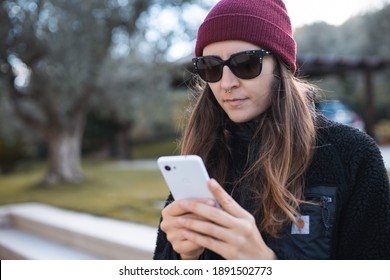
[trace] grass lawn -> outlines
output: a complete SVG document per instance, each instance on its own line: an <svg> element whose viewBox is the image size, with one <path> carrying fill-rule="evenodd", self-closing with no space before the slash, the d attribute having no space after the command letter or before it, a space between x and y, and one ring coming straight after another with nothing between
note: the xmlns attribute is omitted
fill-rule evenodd
<svg viewBox="0 0 390 280"><path fill-rule="evenodd" d="M154 159L160 156L169 155L179 154L181 152L180 151L178 147L178 140L176 139L170 139L166 140L160 141L154 143L138 144L137 147L133 150L133 154L132 154L135 159Z"/></svg>
<svg viewBox="0 0 390 280"><path fill-rule="evenodd" d="M83 168L88 179L85 183L78 185L59 185L54 187L46 188L38 187L38 183L43 177L46 167L42 164L37 164L32 168L5 176L0 176L0 205L25 202L39 202L77 211L85 212L100 216L104 216L112 218L157 226L160 218L160 213L166 198L169 193L162 176L158 170L126 170L122 168L118 168L111 162L102 162L84 161Z"/></svg>
<svg viewBox="0 0 390 280"><path fill-rule="evenodd" d="M88 179L85 183L78 185L59 185L54 187L46 188L38 187L38 183L43 176L45 169L44 164L39 164L33 168L26 171L21 171L5 176L0 176L0 205L24 202L39 202L77 211L86 212L100 216L104 216L123 220L152 225L158 225L161 210L168 194L168 190L162 177L158 170L147 171L145 170L127 170L116 168L108 162L84 162L83 168Z"/></svg>

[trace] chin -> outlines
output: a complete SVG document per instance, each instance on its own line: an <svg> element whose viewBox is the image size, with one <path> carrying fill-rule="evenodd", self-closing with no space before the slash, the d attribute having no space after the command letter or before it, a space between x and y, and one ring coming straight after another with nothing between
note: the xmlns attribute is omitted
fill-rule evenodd
<svg viewBox="0 0 390 280"><path fill-rule="evenodd" d="M262 114L228 114L229 117L231 121L238 124L243 123L249 122L253 120L258 119Z"/></svg>
<svg viewBox="0 0 390 280"><path fill-rule="evenodd" d="M245 123L251 121L253 118L235 117L229 117L231 121L238 124L243 123Z"/></svg>

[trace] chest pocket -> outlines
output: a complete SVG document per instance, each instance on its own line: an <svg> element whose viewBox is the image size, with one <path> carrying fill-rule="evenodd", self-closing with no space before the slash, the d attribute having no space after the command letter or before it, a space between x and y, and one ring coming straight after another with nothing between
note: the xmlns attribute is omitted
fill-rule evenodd
<svg viewBox="0 0 390 280"><path fill-rule="evenodd" d="M331 259L332 239L336 216L336 187L324 186L314 186L305 189L305 199L311 204L305 204L301 206L301 216L297 218L298 222L298 226L294 224L290 224L286 226L283 237L275 244L277 251L281 252L284 257L288 259Z"/></svg>
<svg viewBox="0 0 390 280"><path fill-rule="evenodd" d="M322 236L327 236L331 237L334 225L335 216L336 208L336 187L324 187L318 186L316 187L312 187L307 189L305 193L306 202L307 201L314 204L306 204L301 206L302 215L307 215L312 217L310 227L311 225L311 231Z"/></svg>

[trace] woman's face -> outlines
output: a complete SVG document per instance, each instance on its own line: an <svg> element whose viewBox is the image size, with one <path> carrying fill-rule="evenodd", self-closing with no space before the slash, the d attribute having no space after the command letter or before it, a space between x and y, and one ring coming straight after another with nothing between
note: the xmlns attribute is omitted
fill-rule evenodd
<svg viewBox="0 0 390 280"><path fill-rule="evenodd" d="M274 79L274 70L276 64L272 56L264 56L262 70L260 75L252 79L241 79L235 76L226 65L223 69L223 73L222 77L218 82L212 83L208 83L217 101L233 122L238 123L246 122L257 118L269 108L271 101L271 89ZM262 49L258 46L244 41L221 41L206 46L203 51L203 56L211 55L220 57L221 59L226 60L233 54L244 51Z"/></svg>

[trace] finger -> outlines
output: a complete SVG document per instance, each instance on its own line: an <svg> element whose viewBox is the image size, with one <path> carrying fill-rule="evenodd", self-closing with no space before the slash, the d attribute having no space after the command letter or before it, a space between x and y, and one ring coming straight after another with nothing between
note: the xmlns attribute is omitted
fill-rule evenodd
<svg viewBox="0 0 390 280"><path fill-rule="evenodd" d="M162 210L162 215L164 219L164 217L173 216L181 216L188 213L188 210L182 207L183 203L182 202L187 200L177 200L179 201L175 201L170 204ZM209 199L203 198L199 198L201 199L191 199L194 201L208 205L215 206L215 201Z"/></svg>
<svg viewBox="0 0 390 280"><path fill-rule="evenodd" d="M233 227L236 222L236 218L222 209L194 201L188 200L184 200L180 202L180 203L184 209L196 216L200 218L199 220L203 220L211 222L221 226L225 228Z"/></svg>
<svg viewBox="0 0 390 280"><path fill-rule="evenodd" d="M249 213L240 206L222 187L215 179L210 179L208 182L208 186L213 195L222 208L224 210L233 216L238 218L243 217L247 217Z"/></svg>
<svg viewBox="0 0 390 280"><path fill-rule="evenodd" d="M183 233L184 229L180 230L177 230L168 234L167 235L167 239L171 244L173 248L176 252L180 254L191 255L195 253L197 251L203 251L203 247L201 247L197 244L187 239Z"/></svg>
<svg viewBox="0 0 390 280"><path fill-rule="evenodd" d="M193 243L208 249L220 255L226 259L274 259L275 257L272 250L269 249L261 239L252 239L248 238L244 235L237 234L231 238L225 239L222 233L217 236L204 234L198 231L198 229L195 231L188 229L183 231L183 237L187 240ZM222 230L222 232L229 233L233 233L228 230Z"/></svg>
<svg viewBox="0 0 390 280"><path fill-rule="evenodd" d="M172 216L163 216L163 218L160 225L161 230L165 232L166 233L171 232L175 232L179 229L183 229L183 221L186 220L201 220L204 218L195 215L193 214L183 214L185 215L177 216L178 217Z"/></svg>
<svg viewBox="0 0 390 280"><path fill-rule="evenodd" d="M174 201L163 209L161 212L163 219L164 220L170 217L175 217L183 215L188 212L187 210L183 209L183 208L180 203L180 201Z"/></svg>
<svg viewBox="0 0 390 280"><path fill-rule="evenodd" d="M230 247L228 245L228 244L223 241L207 235L204 235L198 232L189 230L185 230L184 232L183 230L183 235L188 241L215 252L219 254L221 253L222 248Z"/></svg>
<svg viewBox="0 0 390 280"><path fill-rule="evenodd" d="M208 220L204 220L192 219L182 218L178 221L182 226L184 228L193 232L199 233L203 235L211 237L217 240L220 240L228 243L237 238L237 234L232 230L212 222Z"/></svg>

